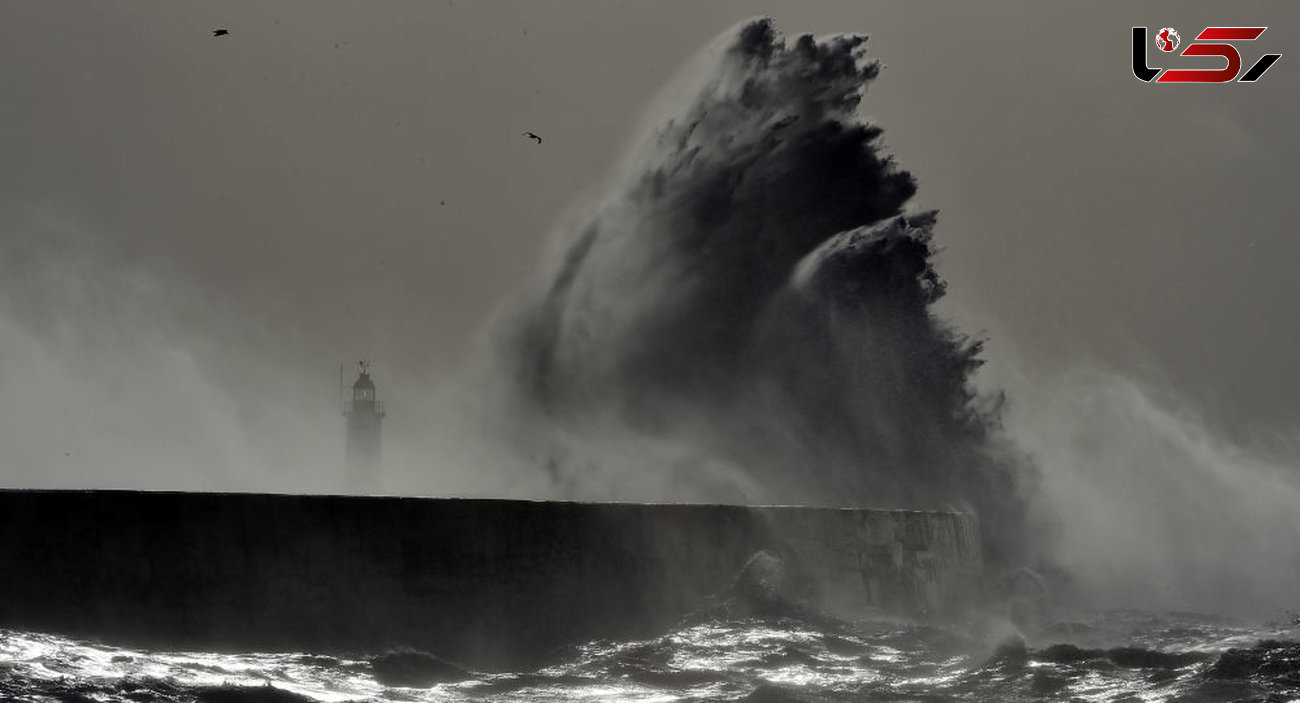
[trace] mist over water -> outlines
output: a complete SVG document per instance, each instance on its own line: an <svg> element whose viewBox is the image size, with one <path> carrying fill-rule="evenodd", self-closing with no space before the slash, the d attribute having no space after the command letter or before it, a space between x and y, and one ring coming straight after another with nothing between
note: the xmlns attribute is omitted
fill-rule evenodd
<svg viewBox="0 0 1300 703"><path fill-rule="evenodd" d="M1096 365L1049 373L1032 370L1003 345L991 357L987 382L1005 389L1011 399L1004 414L1007 430L1041 470L1040 497L1031 507L1038 519L1058 526L1043 546L1075 580L1075 592L1088 607L1106 608L1171 609L1250 616L1296 612L1300 578L1300 488L1296 469L1300 456L1285 440L1271 448L1239 446L1219 435L1187 404L1159 393L1157 388Z"/></svg>
<svg viewBox="0 0 1300 703"><path fill-rule="evenodd" d="M287 343L292 333L251 316L242 316L215 295L203 295L198 287L146 266L117 262L91 224L52 206L4 207L0 228L0 452L5 488L108 488L235 491L300 491L311 484L328 486L338 470L333 404L302 403L304 386L320 382L265 353L268 339Z"/></svg>
<svg viewBox="0 0 1300 703"><path fill-rule="evenodd" d="M207 285L156 259L125 255L112 244L122 237L75 208L55 201L22 204L0 199L0 488L168 490L335 494L349 491L344 474L344 425L339 406L339 347L320 344L293 309L272 298L248 303L226 288ZM385 427L384 465L359 492L416 495L528 495L530 482L514 463L490 447L466 440L465 422L473 422L464 395L382 363L377 371L381 395L400 409ZM359 333L353 342L364 349L376 340ZM343 382L355 380L355 360L349 360Z"/></svg>

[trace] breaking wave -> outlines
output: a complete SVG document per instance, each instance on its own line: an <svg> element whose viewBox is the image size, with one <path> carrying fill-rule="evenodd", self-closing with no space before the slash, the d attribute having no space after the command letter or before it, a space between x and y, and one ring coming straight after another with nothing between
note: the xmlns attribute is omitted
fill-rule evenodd
<svg viewBox="0 0 1300 703"><path fill-rule="evenodd" d="M661 98L663 119L653 122L597 203L554 235L554 254L504 313L496 339L491 377L498 378L504 430L565 496L970 509L982 516L990 550L1012 552L1023 531L1030 472L998 432L998 399L977 395L969 379L980 364L981 341L962 334L934 315L931 307L946 291L933 266L935 212L904 212L917 183L881 149L881 128L857 116L857 109L880 64L865 59L865 36L800 37L789 43L763 18L742 23L694 61Z"/></svg>

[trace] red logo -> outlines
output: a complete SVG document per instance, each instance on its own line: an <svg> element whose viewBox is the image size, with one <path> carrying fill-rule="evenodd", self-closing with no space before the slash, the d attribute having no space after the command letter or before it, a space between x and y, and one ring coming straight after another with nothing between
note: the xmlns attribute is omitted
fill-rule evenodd
<svg viewBox="0 0 1300 703"><path fill-rule="evenodd" d="M1255 82L1280 58L1281 54L1264 54L1241 76L1242 60L1235 45L1221 42L1254 41L1265 31L1267 27L1207 27L1178 55L1193 57L1211 56L1225 58L1227 65L1220 69L1160 69L1147 66L1147 27L1132 27L1133 73L1140 80L1147 82L1196 83ZM1177 31L1170 27L1160 29L1155 38L1156 47L1164 52L1174 52L1181 42Z"/></svg>

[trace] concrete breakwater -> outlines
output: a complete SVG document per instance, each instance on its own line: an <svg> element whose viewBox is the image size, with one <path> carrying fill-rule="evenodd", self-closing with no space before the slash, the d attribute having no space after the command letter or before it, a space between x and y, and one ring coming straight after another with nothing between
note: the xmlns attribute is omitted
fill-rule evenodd
<svg viewBox="0 0 1300 703"><path fill-rule="evenodd" d="M559 647L598 638L647 636L662 631L728 587L753 553L766 548L791 566L811 603L832 611L942 612L961 609L977 595L980 566L978 528L972 516L947 512L700 505L605 504L498 500L94 491L0 491L0 627L51 631L143 647L316 652L377 652L410 647L484 669L542 663Z"/></svg>

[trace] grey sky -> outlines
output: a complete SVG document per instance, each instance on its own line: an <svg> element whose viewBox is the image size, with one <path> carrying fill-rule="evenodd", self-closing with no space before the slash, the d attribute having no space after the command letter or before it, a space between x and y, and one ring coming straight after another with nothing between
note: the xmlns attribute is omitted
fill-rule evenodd
<svg viewBox="0 0 1300 703"><path fill-rule="evenodd" d="M1300 316L1294 313L1300 245L1293 170L1300 152L1300 8L1291 3L1168 3L658 2L73 2L0 2L0 253L60 255L75 247L99 269L142 271L180 284L205 306L182 306L183 328L211 334L226 366L253 363L319 375L327 403L339 360L375 357L378 380L435 379L465 353L491 311L531 270L551 226L577 198L598 188L650 99L682 62L717 33L749 15L772 15L783 33L865 32L887 68L868 94L863 110L886 129L886 145L921 182L916 206L940 208L941 272L951 284L945 309L970 330L989 329L992 355L1004 344L1033 364L1051 367L1093 360L1167 383L1228 432L1261 426L1289 431L1300 423ZM1147 85L1129 72L1129 28L1174 25L1188 42L1205 25L1268 25L1270 29L1242 54L1247 64L1265 50L1284 56L1257 85ZM73 240L49 239L28 223L33 211L59 214L83 233ZM10 304L23 308L30 290L0 284ZM539 147L520 136L525 129L544 136Z"/></svg>

